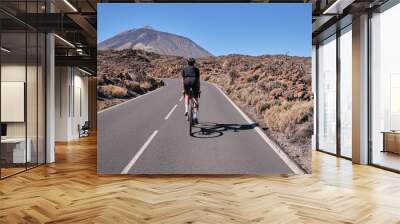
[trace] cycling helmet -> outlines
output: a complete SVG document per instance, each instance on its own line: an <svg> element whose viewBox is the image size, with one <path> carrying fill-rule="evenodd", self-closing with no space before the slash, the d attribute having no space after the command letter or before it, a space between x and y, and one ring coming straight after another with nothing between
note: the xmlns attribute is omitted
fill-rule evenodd
<svg viewBox="0 0 400 224"><path fill-rule="evenodd" d="M193 58L189 58L187 61L189 65L194 65L195 63L195 59Z"/></svg>

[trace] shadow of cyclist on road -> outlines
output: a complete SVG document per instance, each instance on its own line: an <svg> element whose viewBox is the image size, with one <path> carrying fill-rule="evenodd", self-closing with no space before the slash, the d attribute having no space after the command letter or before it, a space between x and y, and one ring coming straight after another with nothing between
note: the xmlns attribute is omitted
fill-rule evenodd
<svg viewBox="0 0 400 224"><path fill-rule="evenodd" d="M200 130L193 132L193 137L200 138L214 138L222 136L224 133L229 132L234 132L232 133L253 129L259 125L255 123L251 124L239 124L229 123L225 124L221 123L203 122L196 125L194 127Z"/></svg>

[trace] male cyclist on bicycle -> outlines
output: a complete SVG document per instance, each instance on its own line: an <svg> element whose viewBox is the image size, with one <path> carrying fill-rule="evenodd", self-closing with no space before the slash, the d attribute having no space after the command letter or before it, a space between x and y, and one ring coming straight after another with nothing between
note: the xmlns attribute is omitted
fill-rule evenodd
<svg viewBox="0 0 400 224"><path fill-rule="evenodd" d="M184 68L182 72L183 82L185 109L185 116L188 116L189 90L192 89L194 103L193 114L193 119L194 123L198 123L197 115L198 111L199 105L198 99L200 94L200 73L198 68L194 66L195 62L195 58L189 58L187 61L188 65Z"/></svg>

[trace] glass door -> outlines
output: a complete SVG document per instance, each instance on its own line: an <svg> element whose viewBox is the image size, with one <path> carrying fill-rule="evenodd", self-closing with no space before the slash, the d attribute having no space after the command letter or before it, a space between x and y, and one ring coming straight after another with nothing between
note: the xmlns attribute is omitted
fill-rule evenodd
<svg viewBox="0 0 400 224"><path fill-rule="evenodd" d="M319 45L317 53L318 55L318 100L318 112L317 116L318 128L318 149L330 153L336 154L336 134L337 130L336 119L336 75L337 77L336 68L336 35L333 35Z"/></svg>
<svg viewBox="0 0 400 224"><path fill-rule="evenodd" d="M37 32L29 31L27 34L27 54L28 52L27 59L27 97L26 101L27 105L27 149L29 158L27 162L27 167L30 168L37 166L38 162L38 137L37 139L38 131L38 68L38 37Z"/></svg>
<svg viewBox="0 0 400 224"><path fill-rule="evenodd" d="M340 55L340 93L340 146L340 155L344 157L351 158L352 156L352 27L351 25L340 31L341 35L339 39L340 43L340 51L339 49Z"/></svg>
<svg viewBox="0 0 400 224"><path fill-rule="evenodd" d="M400 51L400 36L398 22L400 19L400 3L382 12L374 14L371 20L371 52L370 107L370 139L372 143L370 151L370 162L375 165L394 170L400 171L400 65L398 56Z"/></svg>
<svg viewBox="0 0 400 224"><path fill-rule="evenodd" d="M1 95L0 100L0 112L1 133L0 156L0 179L12 175L27 170L45 162L45 62L46 58L45 45L46 44L45 35L29 25L15 19L10 16L0 12L0 45L1 49L0 66L0 90ZM26 12L31 13L44 13L43 9L44 1L21 1L19 2L1 2L0 7L5 6L13 8L21 15ZM7 23L2 21L6 19Z"/></svg>
<svg viewBox="0 0 400 224"><path fill-rule="evenodd" d="M21 32L2 32L1 37L1 44L2 48L1 53L1 122L2 128L1 151L1 162L2 160L1 173L2 177L9 176L22 171L26 170L26 162L30 162L30 150L27 151L27 141L26 96L27 84L26 86L27 74L27 68L26 64L27 58L27 37L25 31Z"/></svg>

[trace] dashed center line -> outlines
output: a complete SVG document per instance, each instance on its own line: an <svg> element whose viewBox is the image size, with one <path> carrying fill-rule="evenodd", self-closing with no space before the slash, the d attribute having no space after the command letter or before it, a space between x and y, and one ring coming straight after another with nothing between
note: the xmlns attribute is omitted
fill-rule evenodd
<svg viewBox="0 0 400 224"><path fill-rule="evenodd" d="M183 99L183 96L181 96L179 100L180 103Z"/></svg>
<svg viewBox="0 0 400 224"><path fill-rule="evenodd" d="M140 149L126 166L121 172L121 174L128 174L129 171L133 166L141 155L145 150L156 135L158 132L158 130L155 130L152 134L143 145Z"/></svg>
<svg viewBox="0 0 400 224"><path fill-rule="evenodd" d="M170 111L165 117L164 119L167 120L176 108L177 106L177 104L174 105L174 106Z"/></svg>

